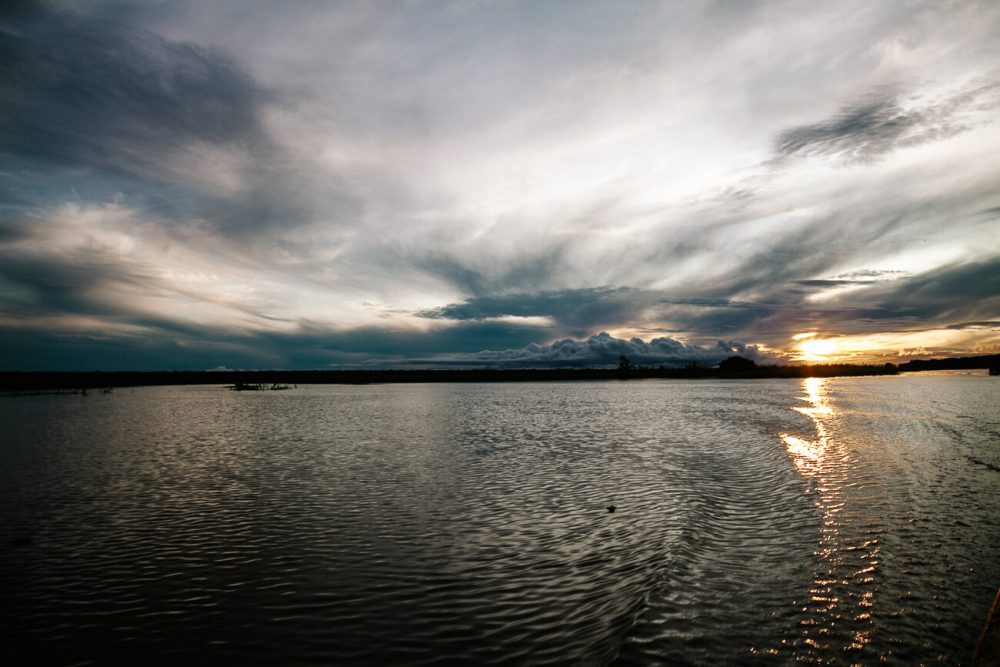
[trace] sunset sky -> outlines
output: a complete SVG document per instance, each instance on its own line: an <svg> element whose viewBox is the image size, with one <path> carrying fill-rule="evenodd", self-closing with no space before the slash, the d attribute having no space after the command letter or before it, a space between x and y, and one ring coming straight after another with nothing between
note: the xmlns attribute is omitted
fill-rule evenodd
<svg viewBox="0 0 1000 667"><path fill-rule="evenodd" d="M1000 2L549 2L517 1L200 2L4 2L0 20L0 370L164 369L596 365L615 362L623 352L639 363L713 362L736 352L762 360L898 361L916 356L1000 353Z"/></svg>

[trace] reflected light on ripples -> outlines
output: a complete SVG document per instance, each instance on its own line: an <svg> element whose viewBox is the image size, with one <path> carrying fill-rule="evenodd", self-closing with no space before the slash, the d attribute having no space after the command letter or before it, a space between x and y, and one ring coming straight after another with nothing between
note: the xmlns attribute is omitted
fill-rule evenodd
<svg viewBox="0 0 1000 667"><path fill-rule="evenodd" d="M850 630L842 640L842 650L853 652L862 651L872 640L870 609L874 600L873 586L879 559L878 540L869 540L860 545L852 544L844 529L850 518L841 517L846 505L846 485L854 462L851 453L835 440L832 420L839 416L829 402L829 381L821 378L807 378L803 382L804 395L799 398L807 404L793 409L809 417L815 430L815 437L811 438L784 433L778 435L800 474L816 481L815 489L819 498L817 505L822 512L820 543L815 553L818 562L809 601L803 610L815 617L802 622L801 651L795 656L798 661L812 662L817 658L816 652L825 650L833 637L835 627L849 619L861 625ZM842 570L850 570L850 574L834 574Z"/></svg>
<svg viewBox="0 0 1000 667"><path fill-rule="evenodd" d="M828 434L823 419L835 415L834 411L824 400L826 392L824 378L806 378L802 384L806 395L801 398L810 404L806 407L793 408L811 419L817 431L817 439L809 440L789 434L779 434L787 451L801 472L811 477L817 476L821 471L828 442Z"/></svg>

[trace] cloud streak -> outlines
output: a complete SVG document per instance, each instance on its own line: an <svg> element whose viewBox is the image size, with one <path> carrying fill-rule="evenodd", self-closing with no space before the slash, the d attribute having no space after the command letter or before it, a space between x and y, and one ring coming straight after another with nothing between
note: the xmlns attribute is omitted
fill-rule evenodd
<svg viewBox="0 0 1000 667"><path fill-rule="evenodd" d="M844 107L832 118L818 123L790 128L780 133L775 142L775 151L782 156L820 156L831 157L847 164L870 163L895 150L924 143L943 140L970 129L962 120L963 113L978 103L979 110L1000 107L997 82L972 87L939 101L914 105L906 108L901 105L898 96L889 91L874 93L864 100Z"/></svg>

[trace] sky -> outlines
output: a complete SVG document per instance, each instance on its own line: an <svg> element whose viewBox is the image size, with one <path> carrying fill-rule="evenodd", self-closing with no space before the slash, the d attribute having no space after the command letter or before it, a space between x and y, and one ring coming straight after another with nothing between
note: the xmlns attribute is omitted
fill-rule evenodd
<svg viewBox="0 0 1000 667"><path fill-rule="evenodd" d="M448 1L268 2L248 0L4 2L0 14L0 370L287 368L530 367L611 365L624 353L635 363L713 363L734 353L765 362L897 362L916 357L1000 353L1000 2L834 2Z"/></svg>

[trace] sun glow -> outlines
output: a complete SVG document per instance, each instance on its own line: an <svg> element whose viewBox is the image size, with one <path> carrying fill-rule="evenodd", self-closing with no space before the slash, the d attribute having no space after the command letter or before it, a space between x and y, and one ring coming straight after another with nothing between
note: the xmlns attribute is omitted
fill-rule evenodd
<svg viewBox="0 0 1000 667"><path fill-rule="evenodd" d="M858 334L837 334L806 332L792 335L788 349L794 361L812 363L899 363L915 356L959 356L970 351L981 354L990 354L1000 351L1000 327L985 321L982 326L959 329L929 329Z"/></svg>
<svg viewBox="0 0 1000 667"><path fill-rule="evenodd" d="M828 361L830 357L835 355L840 351L836 342L832 339L814 338L810 337L797 343L796 348L800 354L799 359L806 361Z"/></svg>

